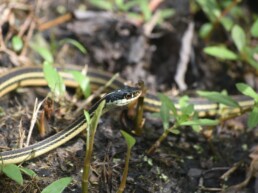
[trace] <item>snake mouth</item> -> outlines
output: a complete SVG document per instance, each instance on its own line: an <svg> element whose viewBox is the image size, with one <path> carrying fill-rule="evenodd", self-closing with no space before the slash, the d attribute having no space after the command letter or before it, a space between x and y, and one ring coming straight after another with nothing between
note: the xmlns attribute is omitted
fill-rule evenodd
<svg viewBox="0 0 258 193"><path fill-rule="evenodd" d="M116 90L110 93L105 96L106 102L107 105L116 106L125 106L129 104L137 99L138 99L142 92L141 89L140 89L136 87L128 87L128 86L121 89Z"/></svg>

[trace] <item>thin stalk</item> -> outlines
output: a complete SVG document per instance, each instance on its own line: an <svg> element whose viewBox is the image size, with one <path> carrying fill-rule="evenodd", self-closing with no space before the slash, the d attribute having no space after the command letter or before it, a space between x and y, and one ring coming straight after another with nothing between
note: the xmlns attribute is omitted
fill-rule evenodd
<svg viewBox="0 0 258 193"><path fill-rule="evenodd" d="M125 166L123 173L121 182L118 190L117 193L122 193L124 190L126 185L126 181L128 174L129 166L129 162L131 153L131 149L132 148L128 147L126 155Z"/></svg>
<svg viewBox="0 0 258 193"><path fill-rule="evenodd" d="M87 131L86 152L86 156L85 156L83 172L82 185L82 192L84 193L88 193L88 189L89 181L88 181L90 170L90 165L92 153L93 152L94 138L99 120L100 117L102 113L102 111L105 105L105 101L102 101L99 105L95 112L94 116L93 117L91 121L88 113L85 113L85 117L89 125Z"/></svg>
<svg viewBox="0 0 258 193"><path fill-rule="evenodd" d="M166 129L156 142L155 142L147 152L148 155L152 154L160 145L167 137L170 132L178 127L178 126L176 123L174 126L168 129Z"/></svg>

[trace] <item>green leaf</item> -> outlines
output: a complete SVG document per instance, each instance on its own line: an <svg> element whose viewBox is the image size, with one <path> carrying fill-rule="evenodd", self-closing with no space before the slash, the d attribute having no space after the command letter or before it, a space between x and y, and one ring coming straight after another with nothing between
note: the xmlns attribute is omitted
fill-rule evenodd
<svg viewBox="0 0 258 193"><path fill-rule="evenodd" d="M220 59L231 60L237 60L238 58L238 56L233 52L224 47L220 46L211 46L209 47L205 47L203 51L207 54L218 58Z"/></svg>
<svg viewBox="0 0 258 193"><path fill-rule="evenodd" d="M115 4L119 9L123 9L124 7L124 3L125 5L124 0L115 0Z"/></svg>
<svg viewBox="0 0 258 193"><path fill-rule="evenodd" d="M180 108L181 112L183 113L181 114L184 114L188 116L192 115L194 112L194 105L190 104L186 105L185 105Z"/></svg>
<svg viewBox="0 0 258 193"><path fill-rule="evenodd" d="M222 17L221 20L222 26L223 24L224 29L226 29L226 31L230 31L231 30L234 23L232 19L228 17Z"/></svg>
<svg viewBox="0 0 258 193"><path fill-rule="evenodd" d="M194 111L194 106L193 104L189 104L189 97L187 96L182 96L184 97L180 97L179 102L180 110L181 114L178 116L177 117L177 121L180 123L187 121L188 119L194 115L195 109Z"/></svg>
<svg viewBox="0 0 258 193"><path fill-rule="evenodd" d="M135 138L130 135L126 132L122 130L121 131L121 132L126 141L127 144L129 149L130 149L134 146L136 142Z"/></svg>
<svg viewBox="0 0 258 193"><path fill-rule="evenodd" d="M84 113L87 123L90 124L91 120L90 115L88 111L84 111Z"/></svg>
<svg viewBox="0 0 258 193"><path fill-rule="evenodd" d="M208 17L211 22L216 21L216 20L221 14L218 4L216 0L196 0L199 5L200 5L202 9Z"/></svg>
<svg viewBox="0 0 258 193"><path fill-rule="evenodd" d="M180 108L185 107L189 105L189 97L186 95L181 97L180 96L179 103Z"/></svg>
<svg viewBox="0 0 258 193"><path fill-rule="evenodd" d="M258 107L256 106L255 106L250 114L249 114L247 122L248 128L251 129L257 126L258 124Z"/></svg>
<svg viewBox="0 0 258 193"><path fill-rule="evenodd" d="M251 34L252 36L257 38L258 36L258 19L256 19L256 20L252 26L251 29Z"/></svg>
<svg viewBox="0 0 258 193"><path fill-rule="evenodd" d="M242 55L244 56L243 59L246 63L247 62L256 69L258 69L258 60L257 62L254 58L254 54L255 56L258 52L258 46L254 48L252 47L246 46L243 51Z"/></svg>
<svg viewBox="0 0 258 193"><path fill-rule="evenodd" d="M163 94L159 93L158 92L158 96L160 99L161 103L160 112L160 116L162 120L164 130L167 130L169 127L170 111L171 110L174 116L177 116L177 111L175 106L171 100L170 98Z"/></svg>
<svg viewBox="0 0 258 193"><path fill-rule="evenodd" d="M13 36L12 40L12 44L13 48L16 52L19 52L22 48L23 47L23 43L22 39L18 36L14 35L16 36Z"/></svg>
<svg viewBox="0 0 258 193"><path fill-rule="evenodd" d="M232 107L239 107L239 104L229 96L223 94L218 92L212 91L213 92L203 91L197 91L197 94L208 99L212 101L226 105Z"/></svg>
<svg viewBox="0 0 258 193"><path fill-rule="evenodd" d="M125 0L115 0L115 4L118 9L125 12L128 11L128 7L129 8L124 1Z"/></svg>
<svg viewBox="0 0 258 193"><path fill-rule="evenodd" d="M199 31L199 36L202 38L206 38L211 32L213 28L213 27L212 23L206 23L202 25Z"/></svg>
<svg viewBox="0 0 258 193"><path fill-rule="evenodd" d="M65 188L71 183L72 178L70 177L64 177L66 178L62 178L56 181L55 181L49 185L45 188L43 190L41 193L62 193Z"/></svg>
<svg viewBox="0 0 258 193"><path fill-rule="evenodd" d="M170 132L176 135L177 135L181 133L179 129L175 128L173 129L171 129Z"/></svg>
<svg viewBox="0 0 258 193"><path fill-rule="evenodd" d="M91 120L91 127L92 125L91 129L96 130L98 123L99 119L102 114L103 109L105 105L105 100L101 101L101 102L96 110L94 115L92 119Z"/></svg>
<svg viewBox="0 0 258 193"><path fill-rule="evenodd" d="M174 14L175 16L176 11L174 9L168 8L166 9L164 9L160 10L161 18L165 19L173 16Z"/></svg>
<svg viewBox="0 0 258 193"><path fill-rule="evenodd" d="M193 125L191 126L194 132L199 133L202 131L202 126L198 125Z"/></svg>
<svg viewBox="0 0 258 193"><path fill-rule="evenodd" d="M52 54L49 50L48 48L42 47L37 45L31 44L32 49L36 52L46 61L52 64L54 61Z"/></svg>
<svg viewBox="0 0 258 193"><path fill-rule="evenodd" d="M253 56L249 57L248 56L247 61L248 63L257 70L258 70L258 62L251 57Z"/></svg>
<svg viewBox="0 0 258 193"><path fill-rule="evenodd" d="M87 52L84 46L79 42L73 39L67 38L63 39L61 42L60 40L60 44L63 44L68 43L74 46L80 50L81 52L85 54Z"/></svg>
<svg viewBox="0 0 258 193"><path fill-rule="evenodd" d="M34 171L27 168L21 167L19 168L20 170L21 171L27 175L31 177L34 177L38 175L34 172Z"/></svg>
<svg viewBox="0 0 258 193"><path fill-rule="evenodd" d="M73 76L73 77L78 84L79 84L82 91L86 99L89 95L90 97L91 92L90 83L90 79L86 76L80 72L78 71L73 70L75 71L70 71L70 72Z"/></svg>
<svg viewBox="0 0 258 193"><path fill-rule="evenodd" d="M169 110L168 106L164 103L162 103L161 106L160 110L160 114L162 121L164 130L167 130L169 127L169 119L170 115L169 114Z"/></svg>
<svg viewBox="0 0 258 193"><path fill-rule="evenodd" d="M91 119L89 113L86 111L84 111L84 115L89 126L88 125L87 132L87 144L86 149L87 147L87 154L88 152L88 148L90 148L90 144L92 139L95 134L96 130L100 117L102 114L103 109L105 105L106 100L101 101L100 103L95 111L94 115ZM87 155L86 156L87 158Z"/></svg>
<svg viewBox="0 0 258 193"><path fill-rule="evenodd" d="M13 164L7 164L9 165L5 165L2 170L4 174L10 178L11 179L18 183L19 185L23 185L23 180L20 169L17 165Z"/></svg>
<svg viewBox="0 0 258 193"><path fill-rule="evenodd" d="M244 31L239 25L235 25L232 30L232 31L231 35L234 42L239 52L242 52L244 48L246 45L246 36Z"/></svg>
<svg viewBox="0 0 258 193"><path fill-rule="evenodd" d="M57 71L49 62L45 61L43 65L44 76L46 80L48 83L48 85L51 90L57 97L64 96L65 92L65 86L64 82L62 78Z"/></svg>
<svg viewBox="0 0 258 193"><path fill-rule="evenodd" d="M160 17L159 15L158 23L161 24L163 23L165 19L172 17L174 14L175 16L175 10L173 9L163 9L159 11Z"/></svg>
<svg viewBox="0 0 258 193"><path fill-rule="evenodd" d="M258 94L252 89L254 88L252 88L248 85L244 83L237 83L236 86L237 89L243 94L252 98L257 102L258 102Z"/></svg>
<svg viewBox="0 0 258 193"><path fill-rule="evenodd" d="M151 19L152 13L149 7L149 5L148 1L142 1L144 0L140 1L139 2L139 6L142 13L144 17L144 21L149 21Z"/></svg>
<svg viewBox="0 0 258 193"><path fill-rule="evenodd" d="M107 10L109 11L113 10L113 4L111 2L103 0L90 0L90 3L95 6L101 9Z"/></svg>
<svg viewBox="0 0 258 193"><path fill-rule="evenodd" d="M219 121L218 120L204 119L196 119L198 120L194 120L186 121L180 124L180 125L185 126L197 126L195 125L204 126L211 126L218 125L219 123Z"/></svg>
<svg viewBox="0 0 258 193"><path fill-rule="evenodd" d="M257 70L258 70L258 62L252 58L248 58L247 61L249 64Z"/></svg>
<svg viewBox="0 0 258 193"><path fill-rule="evenodd" d="M29 43L30 47L44 59L44 61L47 61L52 64L54 61L53 55L49 46L49 41L48 43L44 37L43 37L42 33L36 33L33 37L31 41Z"/></svg>
<svg viewBox="0 0 258 193"><path fill-rule="evenodd" d="M161 102L164 103L167 107L168 105L169 110L171 110L174 116L175 115L176 117L177 113L177 110L174 104L171 99L167 96L161 93L159 93L157 94Z"/></svg>
<svg viewBox="0 0 258 193"><path fill-rule="evenodd" d="M118 8L121 9L123 11L124 11L128 12L129 10L130 9L135 6L138 6L138 2L139 3L137 0L135 1L129 1L123 2L124 4Z"/></svg>

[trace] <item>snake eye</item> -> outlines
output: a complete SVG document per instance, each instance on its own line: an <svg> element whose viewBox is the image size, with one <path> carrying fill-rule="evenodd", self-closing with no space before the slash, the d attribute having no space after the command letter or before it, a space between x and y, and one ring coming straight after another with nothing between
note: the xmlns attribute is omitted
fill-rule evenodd
<svg viewBox="0 0 258 193"><path fill-rule="evenodd" d="M130 94L126 94L125 98L127 99L131 99L132 97L132 95Z"/></svg>

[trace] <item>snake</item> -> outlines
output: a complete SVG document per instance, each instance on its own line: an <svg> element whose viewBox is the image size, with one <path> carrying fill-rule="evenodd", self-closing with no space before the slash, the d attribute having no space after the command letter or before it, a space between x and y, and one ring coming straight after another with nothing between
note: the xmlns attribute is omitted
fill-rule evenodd
<svg viewBox="0 0 258 193"><path fill-rule="evenodd" d="M21 148L0 152L0 165L13 164L21 163L28 160L35 158L48 152L64 144L76 136L87 128L88 124L83 113L81 113L67 127L53 135L34 144ZM48 85L42 67L16 67L0 75L0 98L20 87L29 87L46 86ZM124 107L138 99L142 94L142 90L138 87L124 86L125 80L121 78L117 78L110 84L106 88L108 93L102 97L99 101L92 105L88 111L90 116L93 117L98 105L105 100L104 112L113 111L119 107ZM199 117L214 116L219 113L219 104L204 98L197 97L195 98L190 98L188 102L193 105ZM93 69L89 68L87 72L87 77L89 77L91 89L95 90L96 89L103 86L112 78L113 74L97 69ZM144 94L144 99L143 106L144 110L154 112L160 112L161 102L155 93L148 92ZM231 97L238 102L240 108L226 107L229 112L237 113L242 109L250 108L254 105L254 101L250 98L243 95L237 95ZM78 83L74 79L70 71L73 70L77 70L79 69L74 67L60 68L57 69L67 87L78 87ZM171 97L171 99L179 110L179 97Z"/></svg>

